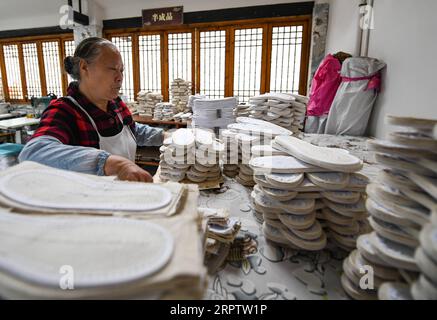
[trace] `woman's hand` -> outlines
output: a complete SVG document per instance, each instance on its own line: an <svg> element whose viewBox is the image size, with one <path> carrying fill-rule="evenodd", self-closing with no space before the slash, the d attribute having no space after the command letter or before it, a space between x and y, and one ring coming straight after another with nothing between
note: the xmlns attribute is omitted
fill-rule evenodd
<svg viewBox="0 0 437 320"><path fill-rule="evenodd" d="M131 161L123 157L114 155L110 155L107 159L104 168L105 175L110 176L115 175L121 180L141 182L153 182L152 176L146 171L141 168Z"/></svg>

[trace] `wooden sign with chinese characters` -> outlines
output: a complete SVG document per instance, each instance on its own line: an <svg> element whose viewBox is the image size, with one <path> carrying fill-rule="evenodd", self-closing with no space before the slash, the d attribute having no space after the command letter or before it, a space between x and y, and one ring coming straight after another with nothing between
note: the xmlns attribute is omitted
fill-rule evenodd
<svg viewBox="0 0 437 320"><path fill-rule="evenodd" d="M176 7L172 7L152 9L148 9L142 10L142 18L143 26L160 25L172 25L183 24L183 6L178 6Z"/></svg>

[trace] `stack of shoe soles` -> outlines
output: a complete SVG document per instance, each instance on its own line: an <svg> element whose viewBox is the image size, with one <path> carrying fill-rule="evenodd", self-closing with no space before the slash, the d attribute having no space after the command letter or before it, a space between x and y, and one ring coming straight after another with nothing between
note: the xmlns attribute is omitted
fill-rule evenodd
<svg viewBox="0 0 437 320"><path fill-rule="evenodd" d="M188 101L188 105L187 105L189 113L190 112L192 112L194 105L194 101L200 99L206 99L206 96L204 95L197 94L195 95L190 95Z"/></svg>
<svg viewBox="0 0 437 320"><path fill-rule="evenodd" d="M221 159L223 163L223 174L231 178L236 177L239 173L239 150L238 143L236 139L237 132L229 129L225 129L220 131L220 141L222 141L225 149Z"/></svg>
<svg viewBox="0 0 437 320"><path fill-rule="evenodd" d="M201 242L203 237L200 230L200 217L197 210L198 188L194 185L183 185L175 183L149 184L111 180L106 178L55 169L31 162L24 162L0 173L0 239L1 243L0 268L0 296L9 299L72 299L201 298L204 291L206 271L204 267Z"/></svg>
<svg viewBox="0 0 437 320"><path fill-rule="evenodd" d="M176 78L172 83L170 87L171 103L175 105L176 111L177 113L184 112L189 112L188 105L188 100L191 93L191 83L182 79Z"/></svg>
<svg viewBox="0 0 437 320"><path fill-rule="evenodd" d="M366 207L371 216L369 220L374 232L360 237L358 241L358 250L351 255L373 268L375 275L374 290L364 290L358 286L359 277L353 277L351 272L346 272L342 283L345 289L354 299L437 299L437 293L437 260L435 235L430 224L432 213L436 211L437 201L437 140L433 138L432 133L436 121L421 119L387 116L387 123L397 127L388 136L388 140L368 140L369 149L375 152L375 159L383 169L379 172L376 180L367 187L368 198L366 202ZM359 264L353 264L354 258L349 258L348 269L359 276Z"/></svg>
<svg viewBox="0 0 437 320"><path fill-rule="evenodd" d="M233 96L228 98L220 99L198 99L194 100L193 113L192 122L193 126L200 128L205 128L217 130L226 128L228 124L235 122L234 117L233 110L237 104L237 100Z"/></svg>
<svg viewBox="0 0 437 320"><path fill-rule="evenodd" d="M173 119L178 122L186 122L192 118L192 113L190 112L179 112L173 116Z"/></svg>
<svg viewBox="0 0 437 320"><path fill-rule="evenodd" d="M228 137L225 144L227 147L231 147L228 158L232 163L224 162L234 165L233 171L227 165L225 172L238 172L238 175L235 179L241 184L248 187L252 187L256 184L253 179L253 169L248 165L252 157L252 147L260 145L270 145L274 137L281 135L291 135L292 132L277 125L261 120L245 117L238 117L235 123L228 125L228 129L231 132L225 131L224 135Z"/></svg>
<svg viewBox="0 0 437 320"><path fill-rule="evenodd" d="M228 210L223 209L203 208L198 209L201 213L203 219L206 220L206 227L205 264L207 265L209 273L215 273L219 267L221 267L226 260L232 245L241 227L241 223L238 219L231 217L230 219Z"/></svg>
<svg viewBox="0 0 437 320"><path fill-rule="evenodd" d="M349 153L345 150L336 148L317 147L306 142L290 136L277 136L273 142L273 148L283 152L288 155L281 155L254 157L249 163L254 172L254 179L257 184L254 189L252 196L256 216L259 221L264 221L263 228L266 238L281 245L297 249L314 251L324 249L329 238L329 243L345 250L350 251L355 248L358 235L369 231L366 212L364 204L365 190L368 180L364 175L357 173L363 166L362 161Z"/></svg>
<svg viewBox="0 0 437 320"><path fill-rule="evenodd" d="M249 104L241 103L234 108L234 116L237 117L248 117L250 114L250 106Z"/></svg>
<svg viewBox="0 0 437 320"><path fill-rule="evenodd" d="M153 120L164 121L169 121L173 120L173 118L176 112L176 110L175 106L171 103L166 102L156 103L153 116Z"/></svg>
<svg viewBox="0 0 437 320"><path fill-rule="evenodd" d="M169 181L180 182L186 179L190 182L199 183L207 181L214 181L221 178L221 173L219 161L221 155L224 151L224 145L216 139L214 133L202 129L182 128L175 131L170 138L166 139L160 149L160 179L163 181Z"/></svg>
<svg viewBox="0 0 437 320"><path fill-rule="evenodd" d="M291 103L293 104L294 109L295 126L298 126L299 133L303 131L307 107L309 101L309 97L296 94L292 94L292 95L295 99L295 101Z"/></svg>
<svg viewBox="0 0 437 320"><path fill-rule="evenodd" d="M157 103L161 103L163 98L162 94L142 91L140 91L139 93L138 91L137 99L138 103L137 110L139 111L139 115L142 116L152 117L154 112L154 109Z"/></svg>
<svg viewBox="0 0 437 320"><path fill-rule="evenodd" d="M249 117L257 119L264 120L288 129L296 134L302 131L306 110L307 98L302 96L282 93L267 93L261 95L255 96L249 99Z"/></svg>

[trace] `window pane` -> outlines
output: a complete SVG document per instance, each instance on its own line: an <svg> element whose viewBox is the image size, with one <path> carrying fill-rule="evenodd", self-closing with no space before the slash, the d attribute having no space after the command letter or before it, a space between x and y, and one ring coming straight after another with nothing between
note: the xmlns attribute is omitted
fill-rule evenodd
<svg viewBox="0 0 437 320"><path fill-rule="evenodd" d="M59 45L57 41L52 41L48 42L43 42L42 44L45 72L47 91L48 94L53 93L58 96L62 96L62 88L61 73L59 53Z"/></svg>
<svg viewBox="0 0 437 320"><path fill-rule="evenodd" d="M222 30L218 31L208 31L200 32L200 93L205 95L209 98L224 98L225 59L226 31Z"/></svg>
<svg viewBox="0 0 437 320"><path fill-rule="evenodd" d="M239 102L247 102L249 98L260 93L261 72L262 44L263 28L254 28L252 29L247 29L235 30L234 74L234 96L238 96Z"/></svg>
<svg viewBox="0 0 437 320"><path fill-rule="evenodd" d="M161 93L161 57L160 59L161 51L160 53L161 40L160 35L143 35L139 37L139 50L140 84L140 90L155 92Z"/></svg>
<svg viewBox="0 0 437 320"><path fill-rule="evenodd" d="M3 48L5 65L6 67L6 73L8 85L9 99L23 99L23 93L21 81L20 66L19 67L18 45L4 45Z"/></svg>
<svg viewBox="0 0 437 320"><path fill-rule="evenodd" d="M3 101L5 99L3 87L2 77L1 70L0 71L0 101Z"/></svg>
<svg viewBox="0 0 437 320"><path fill-rule="evenodd" d="M74 55L75 47L75 42L72 40L67 40L69 41L65 41L64 44L65 56L72 56ZM75 80L69 75L67 75L68 83Z"/></svg>
<svg viewBox="0 0 437 320"><path fill-rule="evenodd" d="M23 55L25 69L27 92L27 96L29 100L32 96L37 97L41 97L42 93L41 90L41 86L39 64L38 60L37 47L36 43L27 43L22 45Z"/></svg>
<svg viewBox="0 0 437 320"><path fill-rule="evenodd" d="M175 78L180 78L186 81L192 81L191 67L192 67L191 61L192 61L192 33L175 33L168 35L168 49L169 71L169 83L170 85Z"/></svg>
<svg viewBox="0 0 437 320"><path fill-rule="evenodd" d="M121 90L121 94L126 96L129 101L134 101L133 73L132 50L132 36L126 36L116 37L111 37L111 40L118 48L122 57L123 62L124 66L124 74L122 86Z"/></svg>
<svg viewBox="0 0 437 320"><path fill-rule="evenodd" d="M272 34L271 70L270 83L270 91L275 92L298 93L299 85L302 44L303 26L285 26L283 27L273 27Z"/></svg>

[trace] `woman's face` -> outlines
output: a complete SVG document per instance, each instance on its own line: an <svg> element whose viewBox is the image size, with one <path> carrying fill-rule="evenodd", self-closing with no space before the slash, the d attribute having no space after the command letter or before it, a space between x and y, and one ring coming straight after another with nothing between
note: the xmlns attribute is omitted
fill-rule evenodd
<svg viewBox="0 0 437 320"><path fill-rule="evenodd" d="M119 51L111 47L107 46L103 47L99 56L90 64L83 63L81 77L81 81L94 96L95 97L102 100L111 100L117 98L120 89L122 85L124 66Z"/></svg>

